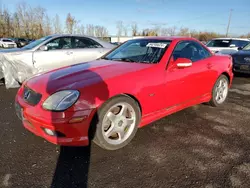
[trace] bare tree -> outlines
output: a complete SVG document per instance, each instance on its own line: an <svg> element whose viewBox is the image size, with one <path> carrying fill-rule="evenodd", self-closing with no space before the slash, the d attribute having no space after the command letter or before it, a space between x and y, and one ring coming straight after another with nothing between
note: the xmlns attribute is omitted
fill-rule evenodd
<svg viewBox="0 0 250 188"><path fill-rule="evenodd" d="M124 36L128 36L128 28L125 24L123 27Z"/></svg>
<svg viewBox="0 0 250 188"><path fill-rule="evenodd" d="M102 26L97 26L99 25L95 26L95 36L98 37L107 37L108 36L108 32L107 28L106 28Z"/></svg>
<svg viewBox="0 0 250 188"><path fill-rule="evenodd" d="M30 27L31 27L31 37L34 38L39 38L43 36L44 34L43 26L47 28L44 30L48 30L48 34L51 34L51 21L47 19L50 17L46 16L46 10L44 8L40 7L35 7L37 8L30 8L29 14L33 15L32 16L32 20L33 20Z"/></svg>
<svg viewBox="0 0 250 188"><path fill-rule="evenodd" d="M77 23L76 19L72 16L71 15L69 12L66 19L66 27L67 31L69 34L73 34L74 30L75 27Z"/></svg>
<svg viewBox="0 0 250 188"><path fill-rule="evenodd" d="M78 24L76 31L77 29L76 33L79 34L84 35L85 33L85 28L83 24L79 25Z"/></svg>
<svg viewBox="0 0 250 188"><path fill-rule="evenodd" d="M44 31L44 35L48 35L52 34L51 21L48 15L45 16Z"/></svg>
<svg viewBox="0 0 250 188"><path fill-rule="evenodd" d="M181 28L178 34L178 35L183 36L189 36L190 35L189 28Z"/></svg>
<svg viewBox="0 0 250 188"><path fill-rule="evenodd" d="M21 35L27 37L29 37L30 29L30 28L27 17L28 15L27 4L23 2L18 4L17 5L17 9L16 7L17 11L16 12L18 16L20 23Z"/></svg>
<svg viewBox="0 0 250 188"><path fill-rule="evenodd" d="M54 33L58 34L62 33L62 28L59 16L58 15L57 13L53 21Z"/></svg>
<svg viewBox="0 0 250 188"><path fill-rule="evenodd" d="M138 33L138 27L137 23L133 23L131 26L132 32L132 36L136 36Z"/></svg>
<svg viewBox="0 0 250 188"><path fill-rule="evenodd" d="M122 21L118 21L116 24L117 31L118 41L119 42L120 42L120 38L122 34L123 28L123 22Z"/></svg>
<svg viewBox="0 0 250 188"><path fill-rule="evenodd" d="M163 28L161 30L161 35L168 36L172 36L176 35L176 27L174 26L175 27Z"/></svg>
<svg viewBox="0 0 250 188"><path fill-rule="evenodd" d="M90 36L94 36L95 34L95 29L94 25L90 24L89 23L86 27L86 35Z"/></svg>
<svg viewBox="0 0 250 188"><path fill-rule="evenodd" d="M17 13L15 12L13 15L13 19L12 17L13 21L13 36L17 37L21 37L21 29L20 20Z"/></svg>

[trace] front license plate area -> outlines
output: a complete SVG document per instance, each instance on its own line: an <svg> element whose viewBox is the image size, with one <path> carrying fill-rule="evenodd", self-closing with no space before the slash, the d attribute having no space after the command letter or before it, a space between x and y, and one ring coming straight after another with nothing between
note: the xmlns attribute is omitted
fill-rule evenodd
<svg viewBox="0 0 250 188"><path fill-rule="evenodd" d="M240 68L242 70L250 70L250 69L249 65L241 65Z"/></svg>

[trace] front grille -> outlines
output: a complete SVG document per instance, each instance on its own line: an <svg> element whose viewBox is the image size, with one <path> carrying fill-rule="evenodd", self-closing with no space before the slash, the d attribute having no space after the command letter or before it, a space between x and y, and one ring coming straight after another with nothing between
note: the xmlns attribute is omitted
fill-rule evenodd
<svg viewBox="0 0 250 188"><path fill-rule="evenodd" d="M11 48L15 47L15 45L13 44L9 44L8 47Z"/></svg>
<svg viewBox="0 0 250 188"><path fill-rule="evenodd" d="M40 101L42 96L41 94L36 92L32 90L26 86L24 86L23 95L23 99L29 104L34 106L38 104Z"/></svg>
<svg viewBox="0 0 250 188"><path fill-rule="evenodd" d="M250 58L249 56L236 56L233 58L234 62L234 63L239 64L250 64L249 60L244 59L246 58Z"/></svg>

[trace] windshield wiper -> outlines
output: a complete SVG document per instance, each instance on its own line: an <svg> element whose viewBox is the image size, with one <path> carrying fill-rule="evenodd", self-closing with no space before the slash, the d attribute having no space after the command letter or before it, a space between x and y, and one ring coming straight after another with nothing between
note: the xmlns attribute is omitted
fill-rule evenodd
<svg viewBox="0 0 250 188"><path fill-rule="evenodd" d="M106 57L101 57L103 58L99 58L98 60L102 59L107 60L111 60Z"/></svg>
<svg viewBox="0 0 250 188"><path fill-rule="evenodd" d="M114 59L109 59L112 60L119 61L132 62L137 62L133 60L128 58L112 58Z"/></svg>

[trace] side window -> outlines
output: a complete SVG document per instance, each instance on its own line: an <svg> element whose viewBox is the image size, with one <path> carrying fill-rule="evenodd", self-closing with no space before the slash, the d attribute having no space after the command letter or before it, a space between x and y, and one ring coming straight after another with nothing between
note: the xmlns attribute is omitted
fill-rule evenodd
<svg viewBox="0 0 250 188"><path fill-rule="evenodd" d="M71 38L69 37L63 37L59 38L52 40L45 45L48 47L48 50L52 50L67 49L71 49L72 47Z"/></svg>
<svg viewBox="0 0 250 188"><path fill-rule="evenodd" d="M78 37L80 38L75 38L75 43L74 48L99 48L103 46L91 39L85 38Z"/></svg>
<svg viewBox="0 0 250 188"><path fill-rule="evenodd" d="M193 42L196 47L197 47L198 51L198 56L199 60L204 59L205 59L211 56L211 53L205 48L200 44L196 42Z"/></svg>
<svg viewBox="0 0 250 188"><path fill-rule="evenodd" d="M182 50L189 44L191 43L188 41L185 41L178 43L175 48L173 52L173 57L175 61L177 58L182 58L180 57L184 55L180 53L183 51ZM183 58L185 57L181 57Z"/></svg>
<svg viewBox="0 0 250 188"><path fill-rule="evenodd" d="M193 62L194 62L210 57L211 55L208 50L206 50L203 46L196 42L192 41L186 41L178 43L173 53L173 57L175 61L178 58L185 58L189 59Z"/></svg>

